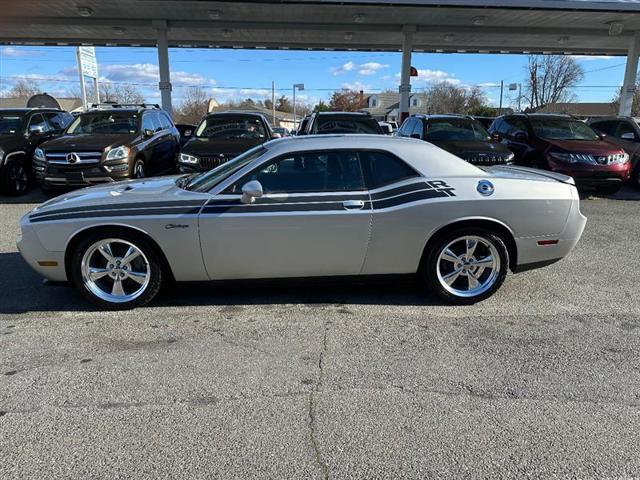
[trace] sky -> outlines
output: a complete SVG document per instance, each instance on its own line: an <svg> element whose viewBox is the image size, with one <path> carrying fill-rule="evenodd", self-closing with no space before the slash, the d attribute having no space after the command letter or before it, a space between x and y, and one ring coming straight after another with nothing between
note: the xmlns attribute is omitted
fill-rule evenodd
<svg viewBox="0 0 640 480"><path fill-rule="evenodd" d="M401 53L273 50L205 49L182 48L169 50L174 102L178 104L187 87L199 85L220 103L230 99L262 99L271 97L271 82L275 81L276 95L290 95L293 83L304 83L305 90L296 95L298 99L311 104L328 99L335 89L348 88L370 92L398 89ZM513 105L517 96L515 92L509 92L505 85L525 81L526 55L452 54L413 53L412 63L420 75L412 79L412 91L423 91L431 82L444 81L461 86L480 86L491 105L498 106L501 80L505 82L504 105ZM0 96L4 95L19 78L37 82L41 89L55 96L66 96L73 91L79 91L75 47L0 46ZM118 83L131 83L141 90L148 102L159 102L157 56L155 48L111 47L96 47L100 80ZM614 97L623 80L625 57L575 57L585 70L585 77L573 93L583 102L608 102Z"/></svg>

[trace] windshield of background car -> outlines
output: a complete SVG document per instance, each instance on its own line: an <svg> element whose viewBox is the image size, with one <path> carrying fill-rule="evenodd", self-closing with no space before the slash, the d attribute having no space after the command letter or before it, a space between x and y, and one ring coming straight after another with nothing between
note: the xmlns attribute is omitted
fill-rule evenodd
<svg viewBox="0 0 640 480"><path fill-rule="evenodd" d="M427 132L425 139L428 141L488 141L489 135L485 128L478 122L473 120L452 118L453 119L433 119L429 121Z"/></svg>
<svg viewBox="0 0 640 480"><path fill-rule="evenodd" d="M559 118L543 118L529 117L536 136L547 139L556 140L575 140L594 141L600 139L593 129L584 123L578 120Z"/></svg>
<svg viewBox="0 0 640 480"><path fill-rule="evenodd" d="M323 134L346 134L350 133L371 134L379 134L383 133L381 129L375 120L367 118L358 119L360 118L335 118L319 116L317 122L317 126L314 133Z"/></svg>
<svg viewBox="0 0 640 480"><path fill-rule="evenodd" d="M210 171L196 175L186 186L187 190L202 192L206 192L237 171L261 156L268 150L260 145L249 150L242 154Z"/></svg>
<svg viewBox="0 0 640 480"><path fill-rule="evenodd" d="M66 134L134 134L138 132L139 117L137 113L131 112L93 112L83 114L77 117L68 128Z"/></svg>
<svg viewBox="0 0 640 480"><path fill-rule="evenodd" d="M0 114L0 134L13 134L18 133L21 127L23 116L18 114L10 114Z"/></svg>
<svg viewBox="0 0 640 480"><path fill-rule="evenodd" d="M262 139L266 138L266 133L261 120L255 117L241 116L213 116L205 118L199 126L196 132L196 137L201 138L230 139L249 138L258 139Z"/></svg>

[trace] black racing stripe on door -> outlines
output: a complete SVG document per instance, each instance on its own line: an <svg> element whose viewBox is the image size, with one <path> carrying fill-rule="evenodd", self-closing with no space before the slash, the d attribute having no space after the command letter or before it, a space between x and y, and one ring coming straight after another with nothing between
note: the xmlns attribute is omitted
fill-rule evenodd
<svg viewBox="0 0 640 480"><path fill-rule="evenodd" d="M168 207L164 208L127 210L97 211L93 212L74 212L35 218L30 218L31 223L36 223L40 222L73 219L84 219L108 217L120 217L143 216L166 215L176 216L183 215L194 215L200 213L201 206L189 208L174 208Z"/></svg>
<svg viewBox="0 0 640 480"><path fill-rule="evenodd" d="M432 189L409 193L397 197L373 201L373 208L376 210L388 208L417 201L438 198L449 197L446 191Z"/></svg>
<svg viewBox="0 0 640 480"><path fill-rule="evenodd" d="M153 208L176 207L200 207L205 203L205 199L199 200L191 200L164 202L149 202L131 203L115 204L95 205L75 207L65 208L42 212L36 212L28 218L33 219L51 215L57 215L66 213L83 212L90 212L106 210L124 210L140 208Z"/></svg>
<svg viewBox="0 0 640 480"><path fill-rule="evenodd" d="M375 202L375 200L389 197L415 191L421 190L430 187L426 182L419 182L386 190L371 193L371 197Z"/></svg>
<svg viewBox="0 0 640 480"><path fill-rule="evenodd" d="M261 205L256 203L252 204L205 206L201 214L254 213L278 213L282 212L287 213L321 211L340 211L345 210L342 202L327 202L325 203L311 203L275 204L271 205L265 204Z"/></svg>

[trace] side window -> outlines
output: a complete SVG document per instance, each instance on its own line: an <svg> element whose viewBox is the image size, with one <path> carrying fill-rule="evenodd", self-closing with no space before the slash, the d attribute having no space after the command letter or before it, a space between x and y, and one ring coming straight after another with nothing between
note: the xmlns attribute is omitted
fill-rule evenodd
<svg viewBox="0 0 640 480"><path fill-rule="evenodd" d="M411 135L418 135L418 138L423 139L424 134L423 121L419 119L415 119L413 128L411 132Z"/></svg>
<svg viewBox="0 0 640 480"><path fill-rule="evenodd" d="M502 118L504 119L501 119L496 127L497 131L503 138L506 137L509 132L511 128L511 124L509 122L510 119L506 118Z"/></svg>
<svg viewBox="0 0 640 480"><path fill-rule="evenodd" d="M357 152L343 151L315 151L284 156L272 161L247 175L235 184L231 191L239 194L243 185L250 180L258 180L262 185L264 193L298 193L365 190L365 184Z"/></svg>
<svg viewBox="0 0 640 480"><path fill-rule="evenodd" d="M598 131L608 135L615 136L617 127L619 122L615 121L601 121L597 122L594 122L589 125L593 128Z"/></svg>
<svg viewBox="0 0 640 480"><path fill-rule="evenodd" d="M66 112L54 113L53 112L44 114L49 124L53 130L59 132L65 129L71 122L74 117Z"/></svg>
<svg viewBox="0 0 640 480"><path fill-rule="evenodd" d="M29 122L28 128L28 132L31 132L35 130L41 130L44 132L50 131L50 129L44 118L42 114L34 114L31 118Z"/></svg>
<svg viewBox="0 0 640 480"><path fill-rule="evenodd" d="M374 189L410 178L419 177L421 176L411 167L403 161L391 154L386 152L372 151L361 153L361 161L367 184L369 189Z"/></svg>
<svg viewBox="0 0 640 480"><path fill-rule="evenodd" d="M414 119L412 118L407 118L403 123L400 129L400 135L404 137L408 137L410 136L413 129Z"/></svg>
<svg viewBox="0 0 640 480"><path fill-rule="evenodd" d="M149 130L153 131L154 133L156 129L155 124L153 121L153 112L147 112L149 113L144 113L142 119L142 127L144 131Z"/></svg>
<svg viewBox="0 0 640 480"><path fill-rule="evenodd" d="M164 129L162 123L160 114L157 112L153 112L152 115L152 121L154 125L155 129L156 132L160 132Z"/></svg>
<svg viewBox="0 0 640 480"><path fill-rule="evenodd" d="M166 113L162 112L159 112L158 114L160 118L161 123L164 129L169 129L173 127L173 123Z"/></svg>
<svg viewBox="0 0 640 480"><path fill-rule="evenodd" d="M516 132L523 132L527 133L528 131L527 125L526 125L525 121L520 118L515 117L510 119L511 128L509 130L508 134L509 136L513 136Z"/></svg>

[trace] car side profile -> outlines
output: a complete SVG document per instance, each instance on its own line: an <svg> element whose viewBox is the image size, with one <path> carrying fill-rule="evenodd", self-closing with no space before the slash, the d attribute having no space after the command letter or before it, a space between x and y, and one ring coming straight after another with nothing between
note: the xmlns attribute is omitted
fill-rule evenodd
<svg viewBox="0 0 640 480"><path fill-rule="evenodd" d="M147 176L175 173L180 139L180 135L169 116L156 105L140 104L104 104L78 115L61 136L40 145L33 153L33 173L36 180L45 190L57 187L74 187L113 182L130 178L143 178Z"/></svg>
<svg viewBox="0 0 640 480"><path fill-rule="evenodd" d="M165 280L192 281L343 276L418 275L436 295L451 303L470 304L491 296L505 280L508 270L517 272L548 265L566 256L577 243L587 220L579 210L579 196L571 177L519 167L487 167L484 171L426 142L373 135L323 136L282 138L254 148L207 173L130 181L87 189L52 199L23 216L18 248L29 265L49 280L73 283L88 300L105 309L133 308L151 302Z"/></svg>
<svg viewBox="0 0 640 480"><path fill-rule="evenodd" d="M632 117L597 117L586 122L593 128L606 136L607 141L615 144L624 149L629 156L629 160L631 164L631 175L630 182L636 189L640 189L640 118Z"/></svg>
<svg viewBox="0 0 640 480"><path fill-rule="evenodd" d="M44 142L60 135L73 119L72 115L62 110L47 108L25 108L23 109L0 109L0 193L11 195L20 195L26 192L32 182L32 157L36 148Z"/></svg>
<svg viewBox="0 0 640 480"><path fill-rule="evenodd" d="M630 175L629 157L625 151L607 140L582 121L567 115L551 114L514 114L500 117L495 120L489 130L491 134L509 148L515 155L515 164L548 170L572 176L580 186L594 187L603 194L612 194L618 191Z"/></svg>

